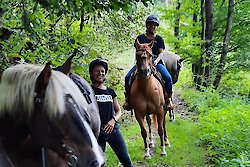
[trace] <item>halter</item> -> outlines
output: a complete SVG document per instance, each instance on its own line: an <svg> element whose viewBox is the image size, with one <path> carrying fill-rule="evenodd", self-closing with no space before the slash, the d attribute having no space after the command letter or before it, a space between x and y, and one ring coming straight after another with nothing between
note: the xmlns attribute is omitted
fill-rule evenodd
<svg viewBox="0 0 250 167"><path fill-rule="evenodd" d="M68 165L70 167L77 167L78 158L69 147L60 140L60 136L62 136L62 134L60 134L60 132L53 122L49 121L47 114L46 115L47 124L49 125L53 132L56 136L57 143L60 143L58 148L60 148L60 150L59 152L63 154L64 159ZM35 112L33 115L34 117L35 113L41 114L40 113L42 112L44 101L44 97L36 92L35 93L34 102L35 108ZM78 114L80 113L80 111L79 107L76 107L77 105L75 101L73 99L71 95L67 94L66 96L66 100L72 104L76 109ZM43 146L42 148L42 157L43 161L42 162L42 166L44 167L46 166L45 159L45 154ZM86 112L83 112L86 113L86 117L84 113L84 117L87 118L88 116Z"/></svg>
<svg viewBox="0 0 250 167"><path fill-rule="evenodd" d="M153 56L152 50L151 49L148 45L144 45L143 48L139 48L136 53L137 55L135 56L140 58L136 58L137 62L137 64L136 62L137 66L138 68L138 59L145 58L147 59L148 58L148 54L149 54L149 58ZM148 78L152 73L152 67L153 69L152 60L150 63L150 68L143 69L145 70L140 69L142 73L142 75L147 77ZM138 54L138 52L142 52L142 54ZM137 73L139 73L138 69L137 69Z"/></svg>

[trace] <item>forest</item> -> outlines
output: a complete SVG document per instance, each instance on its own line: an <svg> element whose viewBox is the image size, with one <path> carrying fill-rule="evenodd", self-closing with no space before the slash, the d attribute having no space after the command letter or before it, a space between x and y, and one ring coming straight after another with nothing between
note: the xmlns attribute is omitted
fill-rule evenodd
<svg viewBox="0 0 250 167"><path fill-rule="evenodd" d="M168 157L164 159L157 154L154 158L145 161L139 153L143 151L142 140L139 136L139 128L135 120L124 114L120 123L133 161L136 166L238 166L242 167L250 166L250 81L250 0L140 0L122 0L116 1L98 0L1 0L0 9L0 74L11 65L13 57L20 57L29 63L45 65L50 59L54 67L61 65L71 54L76 54L73 63L73 71L89 81L88 66L93 59L101 57L108 61L110 68L107 80L107 85L113 88L117 93L120 104L124 101L124 77L127 72L134 64L134 41L137 35L145 32L145 18L152 13L160 18L160 25L157 30L164 40L168 50L181 56L183 60L183 65L178 82L174 86L175 92L188 105L184 113L189 116L184 121L177 112L175 124L167 122L170 138L176 143L176 147L168 151ZM109 148L107 154L108 166L119 166L119 162ZM187 152L183 149L189 144L193 146ZM183 127L187 128L185 133Z"/></svg>

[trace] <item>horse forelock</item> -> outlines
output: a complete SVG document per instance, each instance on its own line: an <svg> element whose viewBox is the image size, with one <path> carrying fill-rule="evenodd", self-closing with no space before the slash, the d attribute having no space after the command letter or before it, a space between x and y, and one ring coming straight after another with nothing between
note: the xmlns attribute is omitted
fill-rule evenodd
<svg viewBox="0 0 250 167"><path fill-rule="evenodd" d="M20 64L6 69L3 73L1 82L0 87L1 96L0 97L0 116L5 113L15 114L15 112L25 112L31 116L34 111L34 92L35 88L36 80L43 68L43 66L34 65L28 64ZM87 104L79 89L73 82L69 77L62 73L57 71L52 71L51 77L47 86L44 101L44 109L48 114L49 117L65 113L65 94L71 94L76 103L82 107L86 109Z"/></svg>

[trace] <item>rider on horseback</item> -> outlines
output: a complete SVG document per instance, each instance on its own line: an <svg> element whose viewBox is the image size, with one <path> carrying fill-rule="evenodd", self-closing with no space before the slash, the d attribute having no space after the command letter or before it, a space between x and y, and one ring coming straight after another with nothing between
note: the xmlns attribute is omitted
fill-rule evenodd
<svg viewBox="0 0 250 167"><path fill-rule="evenodd" d="M158 35L156 35L156 29L159 25L159 19L158 17L154 15L150 15L146 20L146 33L138 36L137 37L135 41L134 45L136 48L137 39L140 44L147 43L149 43L153 41L154 41L154 43L152 49L153 55L154 53L153 59L153 63L156 68L160 73L162 77L165 82L164 85L166 89L167 93L166 100L167 101L169 102L168 107L169 107L173 108L172 97L172 79L169 73L164 65L163 65L161 60L163 56L165 47L164 41L162 37ZM132 83L130 83L131 78L133 74L136 70L136 66L134 66L128 73L125 77L125 101L122 107L126 110L131 110L131 107L129 103L129 99L130 87Z"/></svg>

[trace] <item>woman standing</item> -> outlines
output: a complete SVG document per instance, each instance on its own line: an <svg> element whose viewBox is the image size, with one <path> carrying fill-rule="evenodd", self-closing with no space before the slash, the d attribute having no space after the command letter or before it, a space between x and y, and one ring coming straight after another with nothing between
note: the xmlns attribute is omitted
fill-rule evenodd
<svg viewBox="0 0 250 167"><path fill-rule="evenodd" d="M100 58L94 60L90 63L89 68L90 78L92 83L91 85L95 93L95 95L99 108L101 123L100 134L98 138L98 142L102 149L105 154L106 150L106 143L108 143L124 167L133 167L128 151L126 144L118 125L117 122L121 116L121 109L117 99L117 96L114 90L110 88L105 86L104 81L105 83L105 77L108 70L108 66L107 62Z"/></svg>

